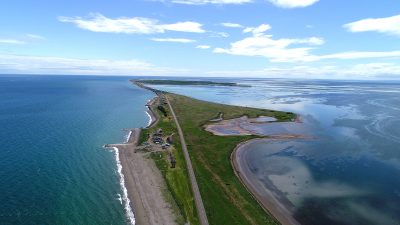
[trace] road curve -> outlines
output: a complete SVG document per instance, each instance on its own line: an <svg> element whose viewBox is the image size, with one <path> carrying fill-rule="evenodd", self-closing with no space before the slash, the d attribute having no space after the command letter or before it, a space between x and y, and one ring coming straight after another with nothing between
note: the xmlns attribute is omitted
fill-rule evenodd
<svg viewBox="0 0 400 225"><path fill-rule="evenodd" d="M200 222L201 225L209 225L204 205L201 196L196 179L187 147L182 130L176 116L171 104L170 104L169 100L166 95L165 98L170 110L176 124L180 139L187 167L192 190L198 215Z"/></svg>

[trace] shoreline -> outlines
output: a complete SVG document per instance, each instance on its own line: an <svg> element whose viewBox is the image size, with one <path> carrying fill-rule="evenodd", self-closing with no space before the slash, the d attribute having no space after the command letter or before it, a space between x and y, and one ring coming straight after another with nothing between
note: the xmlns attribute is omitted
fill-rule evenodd
<svg viewBox="0 0 400 225"><path fill-rule="evenodd" d="M233 170L236 176L250 195L252 196L265 212L273 218L280 223L284 225L289 224L299 224L292 216L291 212L280 202L274 197L272 192L267 193L268 196L265 196L265 193L261 192L258 186L253 184L258 180L252 179L243 172L245 168L242 168L244 164L240 164L240 153L242 152L243 146L250 142L255 141L258 139L266 139L266 137L263 138L258 138L249 140L238 144L232 152L231 151L230 159ZM154 92L157 96L155 97L146 104L147 109L146 112L150 119L149 123L147 128L152 127L156 122L154 118L156 117L154 110L151 106L160 98L156 97L163 92L152 88L148 87L141 83L133 80L132 84L133 83L140 87ZM269 136L268 140L281 139L305 138L301 135L276 135L274 136ZM302 123L298 115L290 122L298 123ZM244 135L253 135L256 133L247 131ZM207 131L213 133L209 130L205 129Z"/></svg>
<svg viewBox="0 0 400 225"><path fill-rule="evenodd" d="M248 168L244 168L241 162L243 159L243 154L247 149L245 148L248 144L259 141L264 140L273 141L278 139L263 137L265 138L257 138L242 142L237 145L232 152L230 158L231 163L235 174L243 185L264 210L268 214L276 219L280 224L285 225L299 225L300 223L293 218L292 214L279 200L275 198L272 192L267 188L267 192L262 192L254 183L260 182L257 180L253 178L255 177L246 176L246 172L248 174L252 172ZM261 187L265 185L260 183Z"/></svg>
<svg viewBox="0 0 400 225"><path fill-rule="evenodd" d="M131 200L129 199L128 192L126 186L124 174L122 172L122 167L120 158L119 149L116 147L112 147L114 150L117 166L117 170L119 175L120 180L120 184L122 191L122 195L120 198L122 197L121 201L121 205L123 204L126 215L127 218L131 225L135 225L136 224L136 220L135 215L133 212L131 204Z"/></svg>
<svg viewBox="0 0 400 225"><path fill-rule="evenodd" d="M175 224L176 216L172 211L172 207L165 199L162 193L166 190L166 185L160 172L153 161L149 159L146 153L136 152L136 148L139 143L139 137L141 132L140 128L129 129L125 143L117 144L107 144L103 147L113 149L115 156L121 189L121 202L124 208L126 217L128 223L133 225L137 224L144 225L163 224L170 225ZM146 113L149 119L146 129L153 126L157 123L158 118L152 107L155 102L159 100L157 95L146 103Z"/></svg>
<svg viewBox="0 0 400 225"><path fill-rule="evenodd" d="M133 147L137 147L135 141L140 134L140 129L134 129L130 130L126 137L126 141L121 144L107 144L102 147L106 148L113 149L115 156L120 183L122 194L122 201L121 201L125 211L125 215L127 220L131 225L140 224L145 224L146 218L143 213L144 210L141 208L139 208L140 204L137 200L139 198L133 197L137 194L132 193L129 190L127 183L126 174L127 174L125 162L123 162L121 154L122 146L129 144L133 137Z"/></svg>
<svg viewBox="0 0 400 225"><path fill-rule="evenodd" d="M147 102L145 106L147 107L146 111L145 111L149 118L149 121L146 127L147 128L149 128L153 126L157 123L158 119L158 118L152 108L152 104L153 106L157 100L158 101L159 96L155 96Z"/></svg>
<svg viewBox="0 0 400 225"><path fill-rule="evenodd" d="M138 143L140 134L140 129L138 128L130 130L127 142L120 144L111 144L105 145L105 147L115 149L117 161L118 171L120 175L121 186L125 211L127 219L131 224L150 225L160 224L171 225L175 224L176 217L172 209L172 207L165 199L162 193L166 190L166 186L160 172L153 161L147 157L146 153L140 152L136 152L136 147Z"/></svg>

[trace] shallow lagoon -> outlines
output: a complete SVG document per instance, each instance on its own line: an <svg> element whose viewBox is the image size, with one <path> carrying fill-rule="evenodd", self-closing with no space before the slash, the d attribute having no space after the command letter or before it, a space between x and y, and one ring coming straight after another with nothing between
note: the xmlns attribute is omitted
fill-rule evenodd
<svg viewBox="0 0 400 225"><path fill-rule="evenodd" d="M291 211L294 217L303 224L397 224L400 219L400 106L400 83L388 82L334 81L293 81L273 79L269 80L236 80L243 84L253 85L249 87L200 87L162 86L161 89L205 100L236 105L258 107L295 112L301 114L303 122L315 139L309 140L298 140L255 143L246 154L248 165L264 186L274 190L286 199L293 207Z"/></svg>

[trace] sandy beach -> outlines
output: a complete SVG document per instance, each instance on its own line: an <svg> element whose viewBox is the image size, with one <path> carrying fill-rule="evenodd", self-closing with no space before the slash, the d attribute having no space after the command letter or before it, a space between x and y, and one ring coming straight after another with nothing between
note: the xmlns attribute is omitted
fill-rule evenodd
<svg viewBox="0 0 400 225"><path fill-rule="evenodd" d="M158 101L159 97L157 96L152 99L146 104L147 109L146 112L150 119L147 128L154 126L156 124L157 120L156 114L153 109L153 105Z"/></svg>
<svg viewBox="0 0 400 225"><path fill-rule="evenodd" d="M295 225L299 224L292 216L292 214L285 204L278 200L274 194L264 186L250 170L250 168L246 166L245 158L244 156L246 153L246 145L255 141L266 140L261 138L259 139L253 139L249 141L241 143L236 147L232 153L231 158L231 162L233 166L236 175L248 190L264 209L266 212L274 217L283 225Z"/></svg>
<svg viewBox="0 0 400 225"><path fill-rule="evenodd" d="M133 129L127 143L108 145L106 147L118 148L119 152L119 157L122 167L122 172L124 176L128 197L130 201L130 205L133 210L136 224L141 225L154 225L158 224L169 225L176 224L176 218L173 212L171 204L166 201L163 194L167 188L161 174L152 160L146 157L146 153L140 152L135 152L136 147L140 133L140 129Z"/></svg>

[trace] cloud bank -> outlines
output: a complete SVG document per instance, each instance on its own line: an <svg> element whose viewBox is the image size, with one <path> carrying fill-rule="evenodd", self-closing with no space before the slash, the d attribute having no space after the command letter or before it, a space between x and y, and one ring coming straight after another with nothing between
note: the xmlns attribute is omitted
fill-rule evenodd
<svg viewBox="0 0 400 225"><path fill-rule="evenodd" d="M199 23L190 21L180 22L169 24L162 24L157 20L148 18L136 17L131 18L125 17L116 18L114 19L106 17L101 14L97 13L92 13L88 18L74 17L58 17L59 21L69 23L74 23L77 27L94 32L116 33L137 34L147 34L164 33L167 31L185 32L192 33L204 33L205 31L202 27L203 25Z"/></svg>
<svg viewBox="0 0 400 225"><path fill-rule="evenodd" d="M251 0L173 0L170 2L179 4L196 5L215 4L220 4L218 5L227 4L241 4L254 2Z"/></svg>
<svg viewBox="0 0 400 225"><path fill-rule="evenodd" d="M165 75L176 75L182 74L185 70L157 67L151 64L137 60L119 60L97 59L83 59L54 57L34 56L24 55L0 55L0 73L10 73L8 72L23 74L59 74L66 75L64 74L81 75L140 75L144 76Z"/></svg>
<svg viewBox="0 0 400 225"><path fill-rule="evenodd" d="M191 43L196 42L196 41L192 39L178 38L153 38L150 40L158 42L166 42L183 43Z"/></svg>
<svg viewBox="0 0 400 225"><path fill-rule="evenodd" d="M289 62L293 63L298 62L313 62L322 60L337 59L343 60L352 59L386 58L400 58L400 51L377 51L373 52L365 51L353 51L341 52L323 55L312 54L312 50L317 46L323 45L325 43L324 39L319 37L297 38L286 38L274 39L272 35L269 35L264 32L271 30L271 26L267 24L263 24L257 27L248 27L243 30L244 33L251 33L251 36L235 42L230 43L230 48L216 48L212 51L215 53L222 53L241 56L252 56L265 57L271 62Z"/></svg>
<svg viewBox="0 0 400 225"><path fill-rule="evenodd" d="M310 6L318 2L320 0L267 0L276 6L283 8L298 8Z"/></svg>
<svg viewBox="0 0 400 225"><path fill-rule="evenodd" d="M0 39L0 44L6 44L21 45L26 44L26 42L20 40L12 39Z"/></svg>
<svg viewBox="0 0 400 225"><path fill-rule="evenodd" d="M344 26L348 31L353 32L363 32L372 31L376 32L383 33L400 36L400 14L395 16L383 18L370 18L361 20L346 24Z"/></svg>
<svg viewBox="0 0 400 225"><path fill-rule="evenodd" d="M204 5L208 4L223 5L237 5L256 2L254 1L256 0L160 0L158 1L164 2L168 2L177 4L196 5ZM320 0L268 0L269 2L278 7L285 8L300 8L310 6L314 4Z"/></svg>

